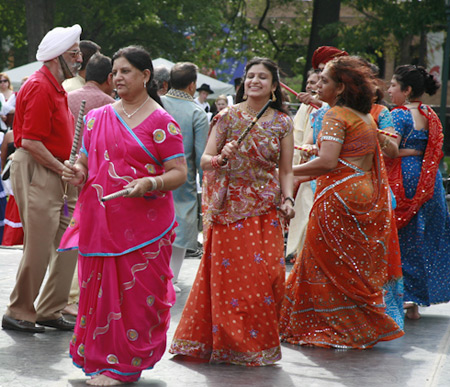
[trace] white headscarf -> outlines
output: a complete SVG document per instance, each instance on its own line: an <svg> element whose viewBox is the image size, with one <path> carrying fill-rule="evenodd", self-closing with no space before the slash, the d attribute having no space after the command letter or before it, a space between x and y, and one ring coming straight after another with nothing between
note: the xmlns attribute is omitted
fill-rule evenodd
<svg viewBox="0 0 450 387"><path fill-rule="evenodd" d="M79 42L82 29L77 23L71 27L57 27L49 31L44 37L39 45L36 56L37 61L48 61L53 59L62 54L75 44Z"/></svg>

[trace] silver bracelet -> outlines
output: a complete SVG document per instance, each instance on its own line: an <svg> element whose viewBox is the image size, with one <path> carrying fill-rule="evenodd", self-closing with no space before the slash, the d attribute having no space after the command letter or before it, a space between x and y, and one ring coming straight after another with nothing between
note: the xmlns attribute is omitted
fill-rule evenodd
<svg viewBox="0 0 450 387"><path fill-rule="evenodd" d="M156 190L157 186L157 182L155 178L153 177L147 177L147 179L151 182L152 186L150 191L152 191Z"/></svg>

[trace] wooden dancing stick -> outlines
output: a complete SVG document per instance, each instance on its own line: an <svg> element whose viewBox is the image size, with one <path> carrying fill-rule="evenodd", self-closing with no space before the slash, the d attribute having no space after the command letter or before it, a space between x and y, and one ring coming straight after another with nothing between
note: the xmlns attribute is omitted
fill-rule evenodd
<svg viewBox="0 0 450 387"><path fill-rule="evenodd" d="M263 107L257 114L252 121L239 137L237 141L238 145L242 142L249 132L253 127L261 116L263 115L269 106L272 102L272 101L270 98Z"/></svg>
<svg viewBox="0 0 450 387"><path fill-rule="evenodd" d="M394 133L388 132L383 130L377 129L378 131L378 133L383 134L390 137L397 138L398 138L398 135ZM296 96L298 96L298 93L286 85L284 83L280 82L280 85L288 91L295 95ZM315 107L313 108L319 109L319 107L313 104L310 104L310 106Z"/></svg>
<svg viewBox="0 0 450 387"><path fill-rule="evenodd" d="M73 166L75 162L81 128L83 123L83 119L86 101L82 100L77 120L72 147L69 160L70 165ZM67 198L67 187L68 189L67 183L65 183L63 199L64 201L63 208L63 212L64 216L68 217L69 215L68 205Z"/></svg>
<svg viewBox="0 0 450 387"><path fill-rule="evenodd" d="M294 146L294 149L298 150L303 151L309 152L310 150L306 148L299 146Z"/></svg>
<svg viewBox="0 0 450 387"><path fill-rule="evenodd" d="M261 116L263 115L269 106L272 102L270 98L263 107L257 114L252 121L242 133L239 137L236 144L240 145L240 144L248 134L253 127ZM225 156L223 159L223 165L225 165L228 161L228 160Z"/></svg>
<svg viewBox="0 0 450 387"><path fill-rule="evenodd" d="M385 135L389 137L398 138L398 134L389 132L379 129L377 129L377 131L380 135L381 134Z"/></svg>
<svg viewBox="0 0 450 387"><path fill-rule="evenodd" d="M101 198L102 203L103 202L128 195L132 190L131 188L127 188L105 196Z"/></svg>
<svg viewBox="0 0 450 387"><path fill-rule="evenodd" d="M86 101L82 99L77 121L74 136L74 138L71 151L69 161L71 165L74 165L77 151L78 147L79 139L82 126L85 107Z"/></svg>
<svg viewBox="0 0 450 387"><path fill-rule="evenodd" d="M300 94L296 92L296 91L284 84L285 83L280 82L280 86L284 88L288 91L293 94L297 97ZM316 109L318 109L320 108L316 105L311 103L309 105Z"/></svg>

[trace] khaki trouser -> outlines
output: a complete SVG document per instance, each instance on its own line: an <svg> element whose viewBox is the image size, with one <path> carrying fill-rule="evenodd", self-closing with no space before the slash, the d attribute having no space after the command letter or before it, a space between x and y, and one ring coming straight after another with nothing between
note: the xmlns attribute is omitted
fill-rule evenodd
<svg viewBox="0 0 450 387"><path fill-rule="evenodd" d="M69 295L68 304L78 304L79 301L80 291L78 279L78 264L75 268L74 275L72 281Z"/></svg>
<svg viewBox="0 0 450 387"><path fill-rule="evenodd" d="M18 269L15 286L11 294L7 314L13 318L32 322L57 319L61 316L61 310L66 306L77 257L77 250L60 253L56 252L62 236L70 221L70 217L64 216L63 211L64 184L59 175L37 163L31 155L21 147L15 153L11 168L11 177L12 185L24 230L24 249L23 256ZM77 197L77 191L75 187L68 185L67 190L69 213L73 212ZM36 309L34 305L45 276L48 267L48 278L42 290Z"/></svg>

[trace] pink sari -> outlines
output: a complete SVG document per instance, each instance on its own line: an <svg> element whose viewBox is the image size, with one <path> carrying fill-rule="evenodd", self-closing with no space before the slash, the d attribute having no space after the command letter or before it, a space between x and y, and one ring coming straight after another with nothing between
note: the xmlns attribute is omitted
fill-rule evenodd
<svg viewBox="0 0 450 387"><path fill-rule="evenodd" d="M119 198L106 202L100 201L101 197L119 190L128 182L140 177L161 175L164 171L163 162L183 155L182 137L177 123L164 110L157 110L134 129L129 128L109 105L92 111L87 115L82 150L88 157L89 177L80 195L75 215L62 241L61 249L75 248L79 246L79 265L80 299L77 323L70 346L70 354L75 364L83 369L87 375L103 374L124 382L138 381L142 370L152 368L163 355L166 345L166 334L170 320L170 309L176 300L171 282L172 274L169 266L176 222L171 192L152 192L142 198Z"/></svg>

